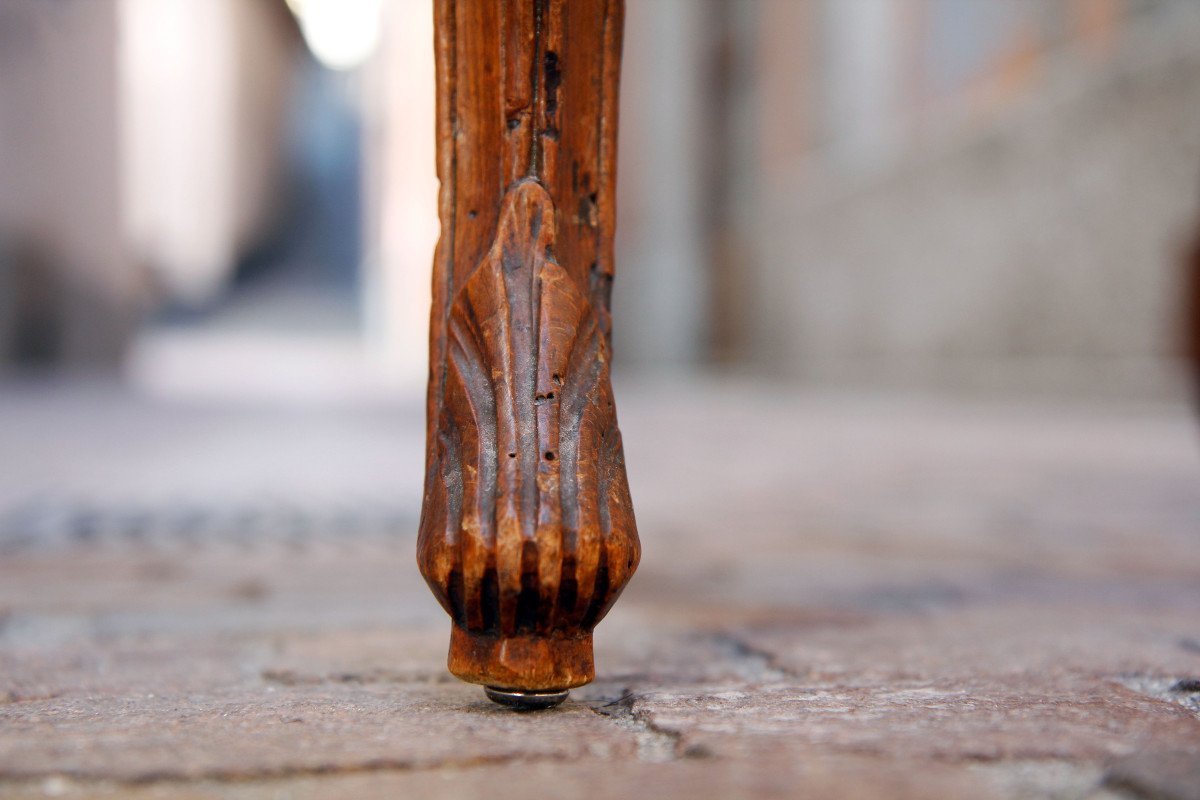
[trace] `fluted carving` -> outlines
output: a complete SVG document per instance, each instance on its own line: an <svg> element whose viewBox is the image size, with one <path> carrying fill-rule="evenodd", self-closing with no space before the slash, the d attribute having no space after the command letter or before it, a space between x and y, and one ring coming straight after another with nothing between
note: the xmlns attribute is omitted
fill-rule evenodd
<svg viewBox="0 0 1200 800"><path fill-rule="evenodd" d="M630 579L640 554L610 382L608 297L611 283L617 67L620 47L621 4L608 0L436 0L442 237L435 257L426 489L417 551L422 574L453 621L449 668L467 681L520 690L566 689L592 680L592 631Z"/></svg>

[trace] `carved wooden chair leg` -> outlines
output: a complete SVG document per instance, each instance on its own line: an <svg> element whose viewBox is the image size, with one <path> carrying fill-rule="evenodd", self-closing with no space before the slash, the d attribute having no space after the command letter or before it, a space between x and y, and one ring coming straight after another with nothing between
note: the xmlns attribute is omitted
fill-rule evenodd
<svg viewBox="0 0 1200 800"><path fill-rule="evenodd" d="M482 684L498 702L530 707L551 706L594 677L592 632L631 577L640 555L609 378L618 88L624 0L434 0L441 238L435 253L431 320L426 483L418 546L420 571L452 620L449 669L464 681Z"/></svg>

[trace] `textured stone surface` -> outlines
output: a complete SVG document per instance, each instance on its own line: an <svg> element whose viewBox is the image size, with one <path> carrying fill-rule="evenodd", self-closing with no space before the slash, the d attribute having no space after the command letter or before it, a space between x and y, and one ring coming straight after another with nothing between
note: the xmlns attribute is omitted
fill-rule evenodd
<svg viewBox="0 0 1200 800"><path fill-rule="evenodd" d="M735 386L633 387L623 410L633 491L646 546L642 571L597 634L597 680L557 710L529 716L503 711L445 672L448 625L418 576L413 557L417 489L399 445L420 448L420 412L380 409L288 413L170 407L94 392L71 399L17 391L0 402L0 440L21 442L29 458L0 461L0 797L528 797L553 786L554 796L781 797L1175 798L1200 796L1200 550L1200 463L1193 424L1182 409L1029 406L891 398L824 398ZM700 425L718 432L712 440L693 436Z"/></svg>

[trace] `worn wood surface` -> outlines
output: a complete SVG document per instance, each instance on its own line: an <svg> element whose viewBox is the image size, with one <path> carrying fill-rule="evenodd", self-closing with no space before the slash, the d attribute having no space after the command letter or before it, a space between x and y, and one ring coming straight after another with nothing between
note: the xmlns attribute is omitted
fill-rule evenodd
<svg viewBox="0 0 1200 800"><path fill-rule="evenodd" d="M454 622L449 669L466 681L520 690L562 689L585 684L594 678L591 633L637 568L639 549L609 377L611 327L609 309L613 257L616 114L623 8L620 0L435 0L441 238L435 256L431 325L426 488L417 550L422 574Z"/></svg>

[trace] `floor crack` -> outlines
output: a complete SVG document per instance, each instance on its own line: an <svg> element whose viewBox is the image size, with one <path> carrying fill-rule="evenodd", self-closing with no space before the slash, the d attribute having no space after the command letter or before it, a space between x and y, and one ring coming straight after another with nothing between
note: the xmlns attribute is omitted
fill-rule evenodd
<svg viewBox="0 0 1200 800"><path fill-rule="evenodd" d="M1151 676L1134 673L1118 676L1117 681L1130 690L1185 707L1200 719L1200 679L1192 677L1169 677Z"/></svg>
<svg viewBox="0 0 1200 800"><path fill-rule="evenodd" d="M731 632L722 630L711 633L711 640L734 660L743 678L753 683L772 683L783 682L796 677L795 673L785 666L780 664L775 654L751 644Z"/></svg>
<svg viewBox="0 0 1200 800"><path fill-rule="evenodd" d="M648 712L635 706L640 696L627 689L615 700L598 705L589 706L594 712L634 735L636 743L636 755L639 761L654 763L673 761L685 757L694 757L705 754L690 748L683 748L682 733L656 724Z"/></svg>

